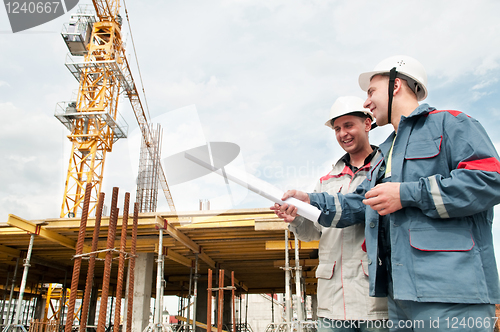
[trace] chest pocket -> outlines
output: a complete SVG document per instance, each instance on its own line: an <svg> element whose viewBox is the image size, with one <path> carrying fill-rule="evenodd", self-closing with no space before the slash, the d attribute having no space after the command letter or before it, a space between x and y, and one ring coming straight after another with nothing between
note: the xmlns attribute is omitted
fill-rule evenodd
<svg viewBox="0 0 500 332"><path fill-rule="evenodd" d="M408 142L406 150L405 159L408 160L429 159L435 157L439 154L441 150L441 146L443 138L442 136L433 139L417 140Z"/></svg>

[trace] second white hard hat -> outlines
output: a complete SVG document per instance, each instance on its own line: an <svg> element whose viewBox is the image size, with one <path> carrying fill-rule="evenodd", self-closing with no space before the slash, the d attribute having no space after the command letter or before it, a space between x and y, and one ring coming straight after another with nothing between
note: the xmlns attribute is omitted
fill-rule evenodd
<svg viewBox="0 0 500 332"><path fill-rule="evenodd" d="M411 57L402 55L397 55L387 58L376 65L373 71L362 73L359 77L359 85L363 91L367 91L372 77L379 74L388 74L395 66L397 73L397 77L407 80L409 86L415 93L419 102L426 98L428 93L427 88L427 75L424 68L421 63Z"/></svg>
<svg viewBox="0 0 500 332"><path fill-rule="evenodd" d="M330 115L329 120L324 124L333 129L332 122L335 119L339 117L353 113L363 113L370 117L373 122L374 119L372 113L367 109L363 107L364 102L361 98L353 96L347 96L343 97L339 97L332 106L330 110Z"/></svg>

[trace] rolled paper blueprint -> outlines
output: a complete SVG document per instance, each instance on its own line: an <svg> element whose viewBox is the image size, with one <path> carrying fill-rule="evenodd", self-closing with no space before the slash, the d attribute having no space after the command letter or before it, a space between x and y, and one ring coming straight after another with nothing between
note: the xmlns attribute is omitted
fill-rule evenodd
<svg viewBox="0 0 500 332"><path fill-rule="evenodd" d="M216 167L212 165L212 163L200 159L192 154L186 152L184 157L206 168L218 174L226 179L231 181L252 191L261 196L281 205L285 203L293 205L298 209L297 214L305 218L313 221L317 221L321 213L321 211L315 207L292 197L289 198L284 201L280 200L284 196L284 192L268 183L246 172L244 172L228 165L221 167ZM213 163L218 164L215 160Z"/></svg>

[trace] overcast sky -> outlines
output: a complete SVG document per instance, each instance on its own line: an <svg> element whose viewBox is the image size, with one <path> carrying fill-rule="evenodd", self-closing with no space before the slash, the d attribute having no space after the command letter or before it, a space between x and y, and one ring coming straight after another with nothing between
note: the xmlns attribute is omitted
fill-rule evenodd
<svg viewBox="0 0 500 332"><path fill-rule="evenodd" d="M326 174L342 153L336 142L333 131L324 125L335 98L346 95L366 96L357 83L358 74L373 68L381 59L398 54L409 55L419 60L427 69L429 96L425 102L439 109L458 109L477 119L483 124L496 146L500 146L499 93L500 61L500 2L495 0L459 1L291 1L287 0L193 1L127 1L127 8L152 122L163 123L163 157L212 141L233 142L241 148L236 163L252 174L284 190L295 188L311 190L319 177ZM0 220L4 223L9 213L28 219L59 217L70 150L67 129L53 116L57 102L71 100L79 85L64 65L68 50L60 34L62 25L69 21L70 13L24 32L12 34L4 6L0 11ZM210 199L213 209L268 207L271 202L233 186L228 189L221 178L212 175L171 187L173 198L178 211L198 210L199 199ZM109 200L113 186L120 186L120 199L127 190L134 196L138 153L137 125L127 98L122 98L119 109L129 126L129 139L119 140L107 157L104 173L104 190ZM130 37L128 21L124 18L127 52L138 86L142 89ZM392 130L386 126L370 133L373 144L380 144ZM160 191L158 211L168 211L168 205ZM497 221L494 227L496 242L500 244L500 228Z"/></svg>

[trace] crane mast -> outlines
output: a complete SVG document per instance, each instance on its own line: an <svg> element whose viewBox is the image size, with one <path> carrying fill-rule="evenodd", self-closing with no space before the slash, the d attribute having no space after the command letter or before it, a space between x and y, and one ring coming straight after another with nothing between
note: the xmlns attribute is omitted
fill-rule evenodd
<svg viewBox="0 0 500 332"><path fill-rule="evenodd" d="M79 82L79 87L76 102L70 103L63 112L56 113L56 117L72 132L67 136L72 143L72 147L65 187L64 197L60 217L74 217L82 209L86 183L92 183L92 190L90 204L90 213L95 210L103 179L103 170L107 153L112 151L113 142L126 137L126 128L117 121L119 95L124 92L130 101L147 147L152 137L146 116L124 52L121 29L121 18L118 14L120 6L118 0L92 0L98 20L76 18L84 28L91 29L91 34L78 32L78 24L74 23L73 32L62 33L72 55L84 55L83 61L72 61L65 64ZM159 181L171 210L176 211L173 202L163 169L159 169Z"/></svg>

